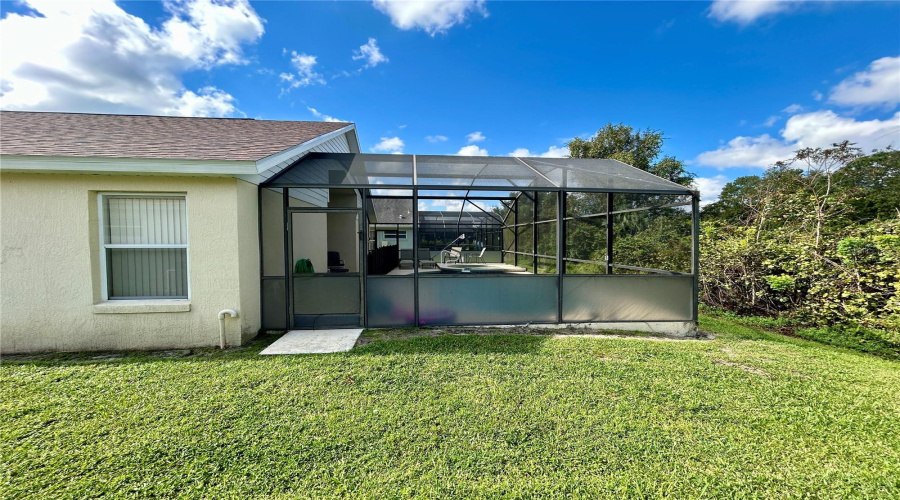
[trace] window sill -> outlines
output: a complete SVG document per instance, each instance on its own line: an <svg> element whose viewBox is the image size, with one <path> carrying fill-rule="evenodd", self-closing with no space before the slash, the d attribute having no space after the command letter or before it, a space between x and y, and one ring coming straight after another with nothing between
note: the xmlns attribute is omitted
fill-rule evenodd
<svg viewBox="0 0 900 500"><path fill-rule="evenodd" d="M93 305L93 314L125 314L158 313L189 312L191 308L191 304L190 300L180 299L171 300L163 299L152 299L148 300L109 300L100 302Z"/></svg>

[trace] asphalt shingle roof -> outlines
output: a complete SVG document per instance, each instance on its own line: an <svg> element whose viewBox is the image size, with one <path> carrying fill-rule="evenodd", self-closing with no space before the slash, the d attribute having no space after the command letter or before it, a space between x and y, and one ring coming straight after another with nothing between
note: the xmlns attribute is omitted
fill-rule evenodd
<svg viewBox="0 0 900 500"><path fill-rule="evenodd" d="M11 155L173 159L255 161L349 125L341 122L281 121L227 118L211 118L8 111L1 111L0 116L0 154Z"/></svg>

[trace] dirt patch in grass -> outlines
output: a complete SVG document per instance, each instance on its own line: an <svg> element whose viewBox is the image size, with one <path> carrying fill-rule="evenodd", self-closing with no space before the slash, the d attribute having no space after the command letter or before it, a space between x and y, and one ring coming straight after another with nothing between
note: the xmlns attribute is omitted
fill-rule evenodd
<svg viewBox="0 0 900 500"><path fill-rule="evenodd" d="M770 375L765 371L755 367L734 362L726 360L719 359L712 362L717 365L737 368L749 373L761 376L767 377Z"/></svg>

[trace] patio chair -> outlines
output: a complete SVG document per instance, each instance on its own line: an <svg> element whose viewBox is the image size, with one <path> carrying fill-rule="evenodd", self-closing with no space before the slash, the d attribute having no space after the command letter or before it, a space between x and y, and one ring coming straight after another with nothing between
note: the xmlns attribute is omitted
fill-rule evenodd
<svg viewBox="0 0 900 500"><path fill-rule="evenodd" d="M409 249L400 250L400 254L399 269L412 269L414 265L413 255L413 250Z"/></svg>
<svg viewBox="0 0 900 500"><path fill-rule="evenodd" d="M449 254L449 258L445 261L448 263L460 263L462 260L462 247L451 247Z"/></svg>
<svg viewBox="0 0 900 500"><path fill-rule="evenodd" d="M418 251L419 268L436 268L436 262L432 258L430 249L426 248L419 248Z"/></svg>
<svg viewBox="0 0 900 500"><path fill-rule="evenodd" d="M484 259L484 255L486 251L486 248L482 248L480 253L477 255L473 256L473 261L479 263L486 263Z"/></svg>
<svg viewBox="0 0 900 500"><path fill-rule="evenodd" d="M336 251L328 251L327 254L328 273L345 273L350 271L345 267L344 268L345 263L340 257L340 253Z"/></svg>

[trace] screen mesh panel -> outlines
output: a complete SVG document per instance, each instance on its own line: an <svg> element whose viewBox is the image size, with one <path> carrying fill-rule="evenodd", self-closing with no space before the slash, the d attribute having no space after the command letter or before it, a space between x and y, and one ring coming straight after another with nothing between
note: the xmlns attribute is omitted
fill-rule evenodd
<svg viewBox="0 0 900 500"><path fill-rule="evenodd" d="M506 187L512 189L518 187L554 187L552 183L547 181L526 165L514 158L508 157L481 157L416 155L418 185L427 186L436 185L465 186Z"/></svg>
<svg viewBox="0 0 900 500"><path fill-rule="evenodd" d="M412 185L435 189L486 188L509 189L585 189L646 190L685 193L689 189L615 160L568 158L529 158L435 155L398 155L335 153L310 153L264 184L268 186L336 186L347 185L376 187L380 185L408 186ZM414 179L414 160L416 174Z"/></svg>
<svg viewBox="0 0 900 500"><path fill-rule="evenodd" d="M680 192L686 192L688 188L671 182L639 169L614 160L599 159L565 158L522 158L525 162L532 166L561 187L573 190L584 189L645 190L654 190Z"/></svg>
<svg viewBox="0 0 900 500"><path fill-rule="evenodd" d="M524 276L467 276L463 277L421 276L419 282L420 325L513 324L532 322L557 322L557 295L558 279L554 276Z"/></svg>
<svg viewBox="0 0 900 500"><path fill-rule="evenodd" d="M563 320L567 322L649 321L690 321L692 314L692 277L641 276L563 276Z"/></svg>
<svg viewBox="0 0 900 500"><path fill-rule="evenodd" d="M392 327L415 326L414 295L414 277L380 277L378 278L370 278L367 283L367 313L369 327Z"/></svg>

